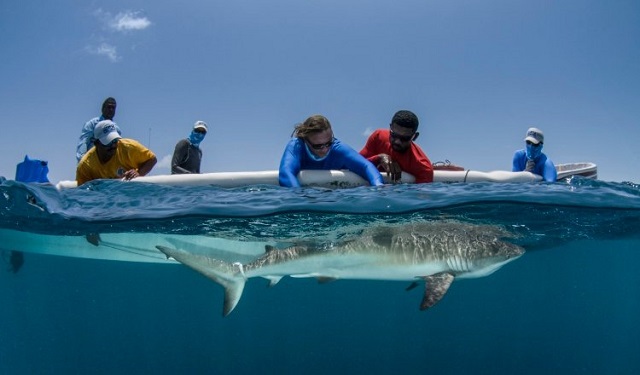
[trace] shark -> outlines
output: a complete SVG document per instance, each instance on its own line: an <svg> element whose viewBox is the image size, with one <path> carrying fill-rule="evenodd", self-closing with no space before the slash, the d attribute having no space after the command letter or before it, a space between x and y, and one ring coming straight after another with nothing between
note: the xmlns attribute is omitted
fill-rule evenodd
<svg viewBox="0 0 640 375"><path fill-rule="evenodd" d="M197 254L181 249L157 245L157 249L167 256L189 267L224 287L223 316L227 316L234 310L241 298L245 284L249 278L261 277L269 280L270 287L276 284L284 277L303 278L312 277L324 282L340 279L407 281L411 282L407 290L416 287L420 281L425 283L424 295L420 304L420 310L425 310L437 304L447 292L453 281L458 278L475 278L489 275L524 254L523 248L504 239L514 236L500 226L444 221L435 221L397 225L386 225L367 228L351 238L330 244L315 244L307 242L280 249L267 245L264 254L247 263L223 261L207 255Z"/></svg>

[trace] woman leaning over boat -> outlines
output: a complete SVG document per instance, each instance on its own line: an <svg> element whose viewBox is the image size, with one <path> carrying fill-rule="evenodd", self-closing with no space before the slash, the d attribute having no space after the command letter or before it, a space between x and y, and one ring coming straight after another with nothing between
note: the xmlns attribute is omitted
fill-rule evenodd
<svg viewBox="0 0 640 375"><path fill-rule="evenodd" d="M292 139L288 142L281 159L279 170L279 185L287 187L301 187L297 176L302 169L320 170L339 170L343 169L350 170L369 182L373 186L379 186L384 184L381 174L374 165L353 149L335 138L329 120L321 115L312 115L302 123L296 125L292 135Z"/></svg>

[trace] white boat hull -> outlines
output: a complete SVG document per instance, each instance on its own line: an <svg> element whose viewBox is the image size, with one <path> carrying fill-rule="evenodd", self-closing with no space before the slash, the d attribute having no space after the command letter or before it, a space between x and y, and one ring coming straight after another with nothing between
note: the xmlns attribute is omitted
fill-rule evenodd
<svg viewBox="0 0 640 375"><path fill-rule="evenodd" d="M130 181L137 182L184 186L216 186L227 188L255 185L278 185L278 171L273 169L268 171L226 172L220 172L196 174L157 175L139 177ZM495 171L487 172L468 170L453 171L449 170L434 170L434 182L512 182L516 183L541 181L541 176L526 172ZM366 181L351 171L334 170L302 170L298 176L303 186L334 188L346 188L369 185ZM576 175L593 179L597 178L597 166L592 163L570 163L557 165L558 180ZM55 186L59 189L73 188L77 186L75 181L61 181ZM411 174L402 173L402 183L412 183L416 180Z"/></svg>

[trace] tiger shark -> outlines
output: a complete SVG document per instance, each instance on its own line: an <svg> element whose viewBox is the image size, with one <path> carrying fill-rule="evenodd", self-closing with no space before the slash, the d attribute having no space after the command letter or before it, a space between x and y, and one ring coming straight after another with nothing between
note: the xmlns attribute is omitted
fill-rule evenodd
<svg viewBox="0 0 640 375"><path fill-rule="evenodd" d="M297 245L282 249L266 246L266 253L247 264L226 262L206 255L194 254L184 250L162 246L155 246L165 255L199 272L224 287L223 316L227 316L238 304L246 282L249 278L260 277L268 279L272 287L284 276L298 278L313 277L321 281L340 279L355 279L412 281L410 288L417 286L417 281L425 280L425 290L419 310L428 309L440 301L455 278L475 278L489 275L507 263L520 257L524 252L523 248L502 239L513 235L498 226L479 225L457 222L429 222L405 225L376 227L363 230L357 237L329 246Z"/></svg>

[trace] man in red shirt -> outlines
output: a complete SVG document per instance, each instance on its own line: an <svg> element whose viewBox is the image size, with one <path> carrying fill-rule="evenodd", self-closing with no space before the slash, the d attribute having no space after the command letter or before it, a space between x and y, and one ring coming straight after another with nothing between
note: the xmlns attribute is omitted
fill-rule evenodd
<svg viewBox="0 0 640 375"><path fill-rule="evenodd" d="M400 182L402 171L414 175L416 183L426 183L433 182L433 168L429 159L419 146L413 142L420 135L417 131L419 123L417 116L412 111L402 110L395 113L392 119L389 129L378 129L371 134L360 153L377 167L381 171L386 172L393 182Z"/></svg>

